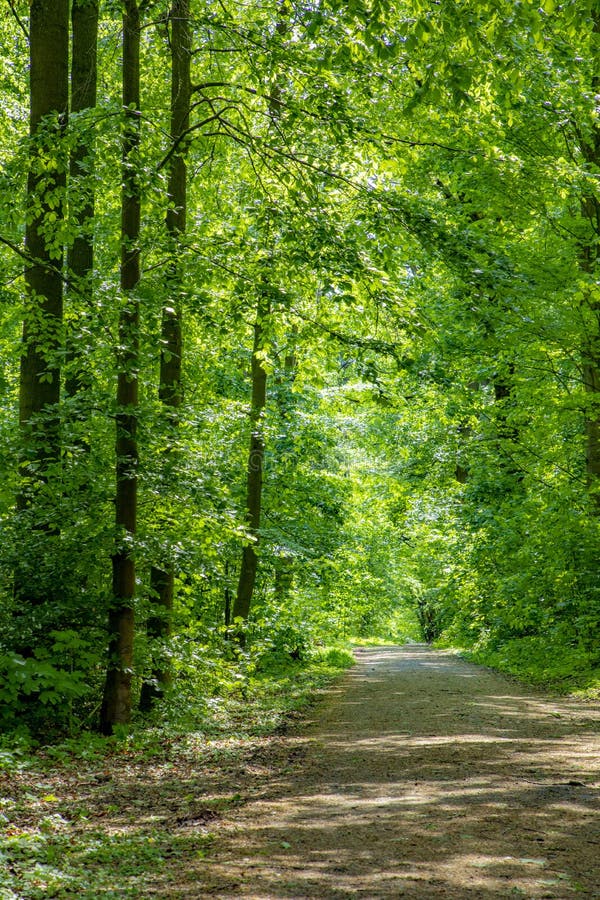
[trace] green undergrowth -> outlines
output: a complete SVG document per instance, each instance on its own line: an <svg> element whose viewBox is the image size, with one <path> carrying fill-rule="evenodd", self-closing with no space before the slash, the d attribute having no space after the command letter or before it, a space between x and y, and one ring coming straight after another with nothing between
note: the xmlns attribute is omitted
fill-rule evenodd
<svg viewBox="0 0 600 900"><path fill-rule="evenodd" d="M358 647L396 646L398 646L399 642L395 640L387 638L367 637L351 637L351 645ZM403 640L399 643L405 643Z"/></svg>
<svg viewBox="0 0 600 900"><path fill-rule="evenodd" d="M597 654L592 654L583 647L575 644L566 644L550 635L535 635L510 639L494 649L486 646L460 650L461 654L467 660L490 667L513 676L525 682L542 686L547 689L560 694L579 694L589 696L600 696L600 661Z"/></svg>
<svg viewBox="0 0 600 900"><path fill-rule="evenodd" d="M206 660L192 661L198 663L181 669L168 703L164 703L157 711L154 724L171 732L182 733L200 730L211 737L231 734L256 736L269 734L282 728L302 710L315 694L354 662L351 651L344 646L330 647L305 650L297 659L287 651L274 649L268 651L240 653L238 658L223 657L210 661L210 669L206 667Z"/></svg>
<svg viewBox="0 0 600 900"><path fill-rule="evenodd" d="M382 637L360 637L351 639L351 645L358 647L372 647L385 646L396 647L408 644L414 644L423 643L423 639L415 638L408 638L404 637L397 639L393 639Z"/></svg>
<svg viewBox="0 0 600 900"><path fill-rule="evenodd" d="M265 654L257 665L230 665L229 680L209 697L203 696L201 678L194 684L175 685L171 693L148 719L135 721L129 726L116 726L113 737L105 738L94 732L84 732L47 745L43 741L33 739L26 730L0 735L0 775L27 768L81 761L86 763L99 762L124 748L130 753L140 752L148 759L154 748L159 756L166 736L171 742L192 733L215 739L266 736L286 729L319 694L325 688L355 662L350 648L346 646L330 646L316 649L302 659L294 660L286 653Z"/></svg>
<svg viewBox="0 0 600 900"><path fill-rule="evenodd" d="M298 660L291 659L288 654L275 652L264 655L259 662L249 667L232 690L212 698L203 717L205 732L212 735L237 734L246 734L250 736L265 736L282 730L295 720L316 695L354 662L354 658L350 650L344 647L327 647L314 651L306 657ZM177 714L174 710L166 716L172 715L171 721L176 722ZM188 713L182 709L184 723Z"/></svg>
<svg viewBox="0 0 600 900"><path fill-rule="evenodd" d="M353 662L352 652L343 647L319 648L298 661L285 653L264 654L256 665L239 667L239 678L230 680L221 693L184 710L185 697L176 699L176 687L151 725L140 723L119 730L109 739L89 732L46 746L19 732L0 737L0 900L41 900L45 898L133 898L146 896L148 881L158 887L171 885L181 871L190 870L209 854L218 834L219 820L225 811L244 801L245 766L257 751L263 753L266 764L271 758L273 737L295 724L309 704Z"/></svg>

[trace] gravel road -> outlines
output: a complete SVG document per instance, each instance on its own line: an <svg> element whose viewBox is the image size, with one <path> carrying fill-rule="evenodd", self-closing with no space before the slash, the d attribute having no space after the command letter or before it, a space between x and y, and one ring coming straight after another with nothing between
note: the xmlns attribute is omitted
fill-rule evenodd
<svg viewBox="0 0 600 900"><path fill-rule="evenodd" d="M253 764L262 777L254 780L245 804L226 821L210 856L197 866L195 888L181 884L182 896L230 898L345 900L349 898L406 898L468 900L517 897L567 899L573 897L600 897L600 703L548 697L527 689L502 676L423 645L357 650L357 665L311 709L311 719L282 740L273 762L267 747Z"/></svg>

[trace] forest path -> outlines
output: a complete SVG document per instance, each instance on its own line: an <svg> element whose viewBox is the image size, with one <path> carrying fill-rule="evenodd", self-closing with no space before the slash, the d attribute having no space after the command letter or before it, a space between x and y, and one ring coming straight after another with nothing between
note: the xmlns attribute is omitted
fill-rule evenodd
<svg viewBox="0 0 600 900"><path fill-rule="evenodd" d="M552 698L532 692L497 674L421 645L358 650L358 664L314 707L314 720L281 743L277 769L269 769L268 749L254 759L255 769L264 775L250 792L247 803L226 821L211 855L181 879L178 891L173 884L168 896L235 898L344 900L348 898L553 898L561 900L575 896L600 897L600 704Z"/></svg>

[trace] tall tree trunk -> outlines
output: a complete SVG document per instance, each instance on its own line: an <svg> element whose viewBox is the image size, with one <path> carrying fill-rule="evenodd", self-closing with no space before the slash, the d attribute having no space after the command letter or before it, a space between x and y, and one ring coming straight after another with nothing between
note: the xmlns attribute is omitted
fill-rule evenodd
<svg viewBox="0 0 600 900"><path fill-rule="evenodd" d="M59 356L62 340L63 291L62 272L63 251L56 239L56 230L51 223L59 223L65 212L66 163L60 143L66 126L68 105L69 0L32 0L30 8L30 115L31 161L27 184L28 210L25 237L27 251L33 261L25 270L27 298L23 327L23 345L20 368L19 414L24 450L24 464L35 461L35 466L26 474L34 481L45 477L48 466L58 462L60 455L58 406L60 398L60 369ZM27 507L33 498L25 488L20 495L20 508Z"/></svg>
<svg viewBox="0 0 600 900"><path fill-rule="evenodd" d="M288 337L289 344L284 359L283 371L277 379L277 387L276 396L279 415L284 429L290 429L294 410L294 405L292 389L297 373L297 367L296 346L298 334L298 327L293 324ZM294 580L294 556L284 548L278 554L275 559L274 593L277 602L283 607L292 591Z"/></svg>
<svg viewBox="0 0 600 900"><path fill-rule="evenodd" d="M140 280L140 253L139 244L141 201L137 157L140 139L140 16L136 0L125 0L123 22L123 101L125 120L124 126L121 219L121 266L120 279L123 305L120 312L116 428L116 477L115 520L118 543L112 558L113 596L109 617L109 657L101 715L101 731L110 735L115 724L127 723L130 719L132 704L131 690L133 661L134 628L135 566L133 546L137 524L138 446L137 442L138 370L140 318L139 299L135 292Z"/></svg>
<svg viewBox="0 0 600 900"><path fill-rule="evenodd" d="M507 476L505 490L512 493L523 481L524 473L514 461L514 453L519 441L519 429L510 417L516 406L514 391L515 372L517 371L513 362L507 364L505 372L496 374L493 383L495 404L494 413L497 438L498 462L501 473Z"/></svg>
<svg viewBox="0 0 600 900"><path fill-rule="evenodd" d="M68 100L69 0L31 0L29 26L30 66L30 163L27 182L26 251L30 258L24 273L26 288L20 366L19 404L21 481L16 506L24 515L25 542L34 530L35 552L25 544L20 550L14 576L15 616L24 617L18 628L19 644L12 648L25 657L31 656L53 614L56 580L52 567L53 541L58 535L58 523L53 511L44 505L44 497L49 495L60 461L60 353L62 345L63 289L62 274L63 249L57 240L57 229L65 214L67 157L63 139L67 123ZM30 694L26 702L35 704L37 697ZM43 556L37 561L32 558L34 552Z"/></svg>
<svg viewBox="0 0 600 900"><path fill-rule="evenodd" d="M252 390L251 399L251 431L246 484L246 519L250 540L243 548L240 574L232 611L233 619L247 620L250 611L256 579L258 562L257 549L259 540L262 500L262 491L265 448L263 422L266 403L267 374L262 361L265 325L270 315L270 304L267 285L262 288L258 299L251 367ZM275 74L269 97L269 114L273 123L280 118L281 111L281 79ZM287 32L290 11L288 0L279 0L279 19L276 24L276 32L282 39ZM244 638L240 631L239 636L242 642Z"/></svg>
<svg viewBox="0 0 600 900"><path fill-rule="evenodd" d="M91 229L94 215L94 192L90 162L93 152L93 129L87 128L83 130L76 124L76 134L70 157L70 176L71 194L76 197L77 206L72 215L77 233L67 257L68 280L75 288L78 301L89 304L92 296L91 286L94 258L94 243ZM75 114L96 107L97 70L98 0L73 0L71 16L72 31L71 82L71 112ZM86 356L82 349L75 329L71 328L67 338L67 371L65 381L66 395L74 399L90 384L85 365Z"/></svg>
<svg viewBox="0 0 600 900"><path fill-rule="evenodd" d="M600 514L600 303L592 299L588 304L594 320L594 328L587 338L582 354L582 372L584 387L590 398L584 414L584 423L586 442L585 460L587 480L591 495L593 506L597 514ZM581 263L582 270L596 279L597 259L589 260L588 253ZM597 211L597 233L600 238L600 206ZM588 248L596 256L597 251L595 246Z"/></svg>
<svg viewBox="0 0 600 900"><path fill-rule="evenodd" d="M588 485L595 511L600 515L600 302L596 299L595 290L600 260L600 203L594 192L585 193L581 202L581 213L587 227L587 237L581 241L579 259L580 269L590 280L595 288L588 305L592 315L593 323L582 351L582 373L585 390L590 396L585 413L584 425L586 440L586 468ZM600 127L596 124L589 138L585 141L578 135L584 160L592 171L597 171L600 164ZM596 43L600 37L600 16L596 10L593 16L593 32ZM592 80L592 92L596 96L600 90L600 74L595 74ZM596 72L600 60L596 58Z"/></svg>
<svg viewBox="0 0 600 900"><path fill-rule="evenodd" d="M180 236L186 231L187 175L184 149L181 145L170 161L166 226L173 257L167 280L166 300L162 309L159 397L165 409L169 428L176 428L179 420L179 408L182 402L182 315L180 298L182 285L180 266L178 261ZM189 0L173 0L170 14L171 32L171 112L170 135L174 147L189 127L191 87L190 75L191 43ZM151 597L156 611L148 620L147 631L150 638L163 640L170 635L174 594L174 566L168 558L161 566L152 566L150 576ZM151 681L143 683L139 707L147 711L169 685L171 675L169 667L159 662L154 668Z"/></svg>
<svg viewBox="0 0 600 900"><path fill-rule="evenodd" d="M264 334L264 327L270 312L270 303L267 295L264 291L259 298L254 329L254 337L251 367L252 389L250 417L251 421L251 431L246 484L246 513L248 532L251 539L243 548L241 567L236 596L233 607L233 618L247 619L250 609L255 585L257 569L257 554L256 550L259 538L262 498L263 471L265 447L263 424L264 412L266 404L267 374L263 364Z"/></svg>

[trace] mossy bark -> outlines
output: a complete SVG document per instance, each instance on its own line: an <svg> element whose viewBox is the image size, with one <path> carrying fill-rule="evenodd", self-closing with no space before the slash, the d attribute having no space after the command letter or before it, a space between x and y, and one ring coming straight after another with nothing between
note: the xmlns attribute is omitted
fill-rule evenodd
<svg viewBox="0 0 600 900"><path fill-rule="evenodd" d="M25 280L27 292L20 370L19 416L23 439L25 465L30 458L36 461L34 480L60 458L58 407L60 396L60 352L62 343L63 293L63 253L58 230L65 213L66 169L65 153L62 146L68 111L69 0L33 0L30 7L30 165L27 184L27 216L25 238L26 250L31 260L25 267ZM20 506L27 506L29 501L26 492L21 495Z"/></svg>
<svg viewBox="0 0 600 900"><path fill-rule="evenodd" d="M109 656L101 714L101 731L106 734L112 733L114 725L127 723L131 717L136 572L133 546L137 528L138 455L137 429L138 411L138 366L140 331L140 306L136 290L140 280L140 233L141 195L137 167L137 160L140 138L140 18L137 2L125 0L123 20L123 105L125 116L123 147L121 218L121 259L120 280L122 304L119 321L116 432L116 479L115 518L117 545L112 557L112 600L109 615Z"/></svg>
<svg viewBox="0 0 600 900"><path fill-rule="evenodd" d="M265 326L270 313L270 303L264 292L259 299L254 328L254 336L251 369L252 389L250 414L251 430L246 481L246 516L247 528L250 539L243 549L239 580L233 607L233 620L239 618L246 620L249 614L256 580L258 559L257 552L260 528L265 445L263 423L267 392L267 375L263 360Z"/></svg>
<svg viewBox="0 0 600 900"><path fill-rule="evenodd" d="M183 346L181 295L183 284L179 262L181 237L186 230L187 184L187 168L185 158L185 147L180 143L181 137L189 129L191 88L190 70L191 54L191 36L189 0L174 0L170 13L171 79L171 111L170 136L174 146L179 147L170 160L167 200L166 228L173 258L167 277L167 299L162 308L159 397L164 407L169 428L175 430L179 421L179 411L182 401L182 368ZM162 564L151 566L150 589L154 612L147 622L148 637L159 642L169 638L174 598L174 568L172 560L166 558ZM171 680L170 667L159 658L152 671L152 678L142 685L140 704L141 710L149 710L157 698L163 695ZM174 451L168 447L168 455Z"/></svg>
<svg viewBox="0 0 600 900"><path fill-rule="evenodd" d="M94 152L94 130L87 122L85 127L74 123L76 133L72 147L70 161L70 194L75 197L75 206L71 214L78 231L68 252L67 259L68 282L73 289L72 300L80 312L67 334L67 368L65 380L65 389L68 397L77 399L90 383L90 377L87 371L85 350L82 346L77 333L76 322L81 314L86 317L92 298L92 277L94 261L94 245L92 228L94 216L93 156ZM71 65L71 113L78 114L95 108L97 89L97 45L99 8L97 0L73 0L71 15L72 36Z"/></svg>

